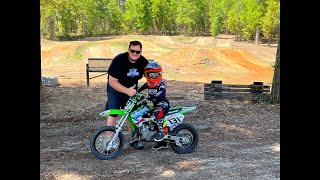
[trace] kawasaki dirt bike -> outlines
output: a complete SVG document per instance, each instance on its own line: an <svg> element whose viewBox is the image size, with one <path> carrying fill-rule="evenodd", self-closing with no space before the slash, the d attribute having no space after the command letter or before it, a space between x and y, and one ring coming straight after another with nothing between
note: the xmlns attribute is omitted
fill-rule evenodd
<svg viewBox="0 0 320 180"><path fill-rule="evenodd" d="M121 117L117 122L115 127L113 126L104 126L94 132L90 144L91 151L96 158L103 160L107 160L115 158L120 155L123 150L125 141L123 133L121 131L122 127L127 119L132 129L133 134L142 141L146 141L150 142L154 141L153 139L158 132L158 128L156 122L156 118L151 112L144 116L137 122L133 121L130 113L139 106L143 104L147 106L147 98L144 94L136 93L135 95L129 98L124 109L111 109L98 114L101 116L106 117L109 115L116 114ZM193 110L197 107L187 107L177 106L169 109L169 110L164 119L164 122L168 128L168 132L163 141L170 143L172 149L178 154L191 153L198 146L199 136L197 130L189 124L183 124L184 114ZM148 105L150 110L154 110L154 106Z"/></svg>

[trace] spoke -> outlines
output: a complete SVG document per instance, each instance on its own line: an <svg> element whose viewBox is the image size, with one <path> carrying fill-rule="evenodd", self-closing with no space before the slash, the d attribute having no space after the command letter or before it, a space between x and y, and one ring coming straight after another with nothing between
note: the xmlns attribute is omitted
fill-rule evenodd
<svg viewBox="0 0 320 180"><path fill-rule="evenodd" d="M113 141L115 141L113 146L109 148L111 149L109 150L107 150L107 148L110 142L111 138L109 137L108 137L107 133L112 131L104 131L106 132L102 132L96 139L96 143L95 144L97 151L101 154L110 155L114 153L119 147L120 143L120 141L118 137Z"/></svg>

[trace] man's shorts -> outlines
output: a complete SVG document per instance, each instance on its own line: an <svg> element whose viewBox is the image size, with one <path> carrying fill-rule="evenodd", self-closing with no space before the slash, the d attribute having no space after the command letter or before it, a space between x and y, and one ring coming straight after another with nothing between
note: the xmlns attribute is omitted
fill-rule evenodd
<svg viewBox="0 0 320 180"><path fill-rule="evenodd" d="M123 109L125 107L127 100L128 102L129 97L128 95L121 93L112 92L108 91L107 93L107 97L108 99L106 103L105 110L114 109ZM117 117L117 115L111 115L109 116L116 117Z"/></svg>

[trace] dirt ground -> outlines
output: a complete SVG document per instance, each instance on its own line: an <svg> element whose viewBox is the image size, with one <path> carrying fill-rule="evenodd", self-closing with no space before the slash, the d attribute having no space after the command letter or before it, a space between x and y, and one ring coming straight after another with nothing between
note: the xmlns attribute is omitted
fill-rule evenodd
<svg viewBox="0 0 320 180"><path fill-rule="evenodd" d="M43 76L59 76L59 82L65 84L73 83L86 85L86 78L85 69L88 58L112 58L118 54L128 49L128 41L133 40L140 40L143 45L142 55L149 59L153 59L161 64L164 70L163 77L168 80L209 83L213 80L220 80L224 83L239 84L251 84L255 81L260 81L267 85L271 85L273 74L273 65L275 61L276 49L276 44L269 47L263 44L258 46L252 43L240 42L234 41L234 36L230 35L221 35L217 38L209 37L191 37L169 36L139 36L134 35L130 36L121 36L111 37L107 40L93 41L69 41L59 42L55 41L41 40L41 48L42 72ZM99 78L97 79L92 79L92 82L105 82L106 78Z"/></svg>
<svg viewBox="0 0 320 180"><path fill-rule="evenodd" d="M255 103L250 101L228 100L204 100L203 93L203 83L216 79L214 75L207 72L211 69L202 68L201 63L205 63L209 66L219 65L220 69L224 74L224 82L240 83L253 83L250 81L270 81L272 77L272 68L270 69L276 48L234 42L231 38L211 39L205 37L192 40L187 47L171 51L172 47L177 45L177 39L166 37L153 37L153 42L165 43L163 51L170 50L169 55L184 58L181 51L189 53L192 47L196 47L194 59L199 59L192 62L183 64L180 58L175 59L168 56L162 56L162 63L168 69L167 73L174 71L167 79L168 97L172 105L197 106L196 110L186 115L185 123L190 123L199 131L200 139L199 144L195 152L188 154L176 154L172 149L158 150L151 150L153 143L145 143L144 150L136 150L128 145L128 129L122 130L126 138L124 150L118 158L111 160L99 160L91 154L89 144L92 133L98 128L104 125L104 119L97 115L103 110L106 99L106 76L90 80L90 87L86 87L85 72L85 61L77 62L67 62L62 58L66 53L78 48L83 41L71 42L57 42L42 40L42 74L59 76L59 86L51 87L42 87L40 97L40 179L79 179L84 180L107 179L175 179L179 180L208 179L230 180L235 179L280 179L280 104ZM103 57L109 57L120 50L110 53L93 48L85 53L85 58L104 54ZM180 76L188 66L195 66L190 75ZM222 59L230 54L234 54L235 58L230 57L223 63ZM215 61L204 61L205 58L195 58L201 55ZM233 73L241 73L243 78L236 78ZM143 44L152 45L149 41L143 38ZM144 48L145 53L151 55L151 50ZM195 78L194 74L203 78ZM107 42L100 42L108 46ZM206 46L215 46L212 49ZM123 41L124 37L117 40ZM200 65L196 67L197 61Z"/></svg>

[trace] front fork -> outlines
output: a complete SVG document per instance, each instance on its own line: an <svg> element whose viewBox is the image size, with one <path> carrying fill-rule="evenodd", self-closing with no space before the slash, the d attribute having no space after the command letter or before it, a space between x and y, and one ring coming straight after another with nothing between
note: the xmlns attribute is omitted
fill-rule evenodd
<svg viewBox="0 0 320 180"><path fill-rule="evenodd" d="M129 122L133 132L135 131L135 127L133 122L131 116L129 116L129 113L126 113L122 110L114 109L116 110L111 110L109 113L109 115L114 114L122 115L122 116L117 123L115 127L116 131L113 136L111 140L109 142L106 150L109 151L113 146L114 145L120 131L121 131L122 127L124 124L126 119L128 119Z"/></svg>

